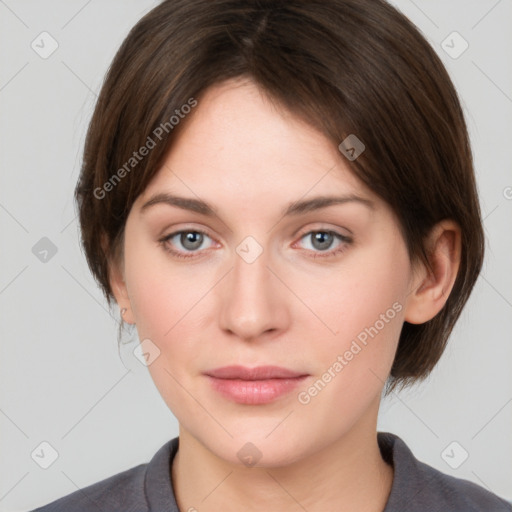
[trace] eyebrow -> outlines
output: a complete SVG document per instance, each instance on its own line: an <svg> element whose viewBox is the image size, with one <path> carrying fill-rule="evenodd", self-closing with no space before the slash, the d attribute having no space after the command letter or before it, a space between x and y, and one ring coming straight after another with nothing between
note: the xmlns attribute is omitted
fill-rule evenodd
<svg viewBox="0 0 512 512"><path fill-rule="evenodd" d="M319 196L311 199L293 202L288 205L282 213L282 216L292 216L299 215L338 204L344 204L354 202L362 204L373 210L375 207L374 203L368 199L353 194L341 196ZM210 217L217 216L217 210L205 201L197 199L177 196L167 193L157 193L141 206L140 213L142 214L152 206L159 204L165 204L198 213Z"/></svg>

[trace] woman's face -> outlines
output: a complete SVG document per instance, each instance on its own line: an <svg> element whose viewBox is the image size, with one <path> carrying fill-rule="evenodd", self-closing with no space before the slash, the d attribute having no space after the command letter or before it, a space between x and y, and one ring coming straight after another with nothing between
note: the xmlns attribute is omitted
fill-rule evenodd
<svg viewBox="0 0 512 512"><path fill-rule="evenodd" d="M374 433L381 392L395 354L413 271L397 221L389 207L351 174L344 156L325 136L288 113L277 111L251 82L228 82L210 89L199 102L157 175L133 206L126 223L123 273L133 321L149 355L149 371L163 398L184 429L217 456L240 465L239 452L255 450L249 442L263 455L258 465L281 466L318 452L351 432ZM233 364L245 367L278 366L302 377L263 382L215 379L205 374ZM164 194L209 204L214 213L208 214L206 207L193 210L163 201ZM321 197L348 199L319 208L308 202ZM145 204L160 193L160 197L144 208Z"/></svg>

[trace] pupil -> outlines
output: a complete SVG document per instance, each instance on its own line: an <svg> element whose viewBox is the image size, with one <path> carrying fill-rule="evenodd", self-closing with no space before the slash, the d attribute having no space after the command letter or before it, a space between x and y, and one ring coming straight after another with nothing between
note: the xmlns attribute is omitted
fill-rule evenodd
<svg viewBox="0 0 512 512"><path fill-rule="evenodd" d="M313 245L318 249L328 249L332 243L332 234L324 232L319 232L315 234L314 235L314 240ZM316 242L319 242L319 246L315 245ZM327 243L326 241L327 238Z"/></svg>
<svg viewBox="0 0 512 512"><path fill-rule="evenodd" d="M202 234L194 232L189 232L182 234L181 239L183 246L189 249L195 249L201 246L202 242Z"/></svg>

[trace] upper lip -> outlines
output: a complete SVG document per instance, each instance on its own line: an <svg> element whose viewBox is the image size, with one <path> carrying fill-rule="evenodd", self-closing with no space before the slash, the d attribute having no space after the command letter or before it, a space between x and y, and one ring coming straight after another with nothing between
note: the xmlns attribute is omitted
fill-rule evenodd
<svg viewBox="0 0 512 512"><path fill-rule="evenodd" d="M250 368L238 365L233 365L231 366L226 366L207 371L205 374L212 377L224 379L257 380L293 378L307 375L307 374L276 366L261 366Z"/></svg>

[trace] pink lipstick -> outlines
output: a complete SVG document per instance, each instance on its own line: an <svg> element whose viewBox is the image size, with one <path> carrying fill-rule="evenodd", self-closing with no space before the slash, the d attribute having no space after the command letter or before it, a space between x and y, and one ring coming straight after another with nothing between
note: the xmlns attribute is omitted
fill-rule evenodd
<svg viewBox="0 0 512 512"><path fill-rule="evenodd" d="M290 392L306 378L307 374L293 371L285 368L274 366L262 366L251 368L240 366L226 366L204 372L214 390L231 400L237 403L251 405L257 405L269 403L278 398Z"/></svg>

